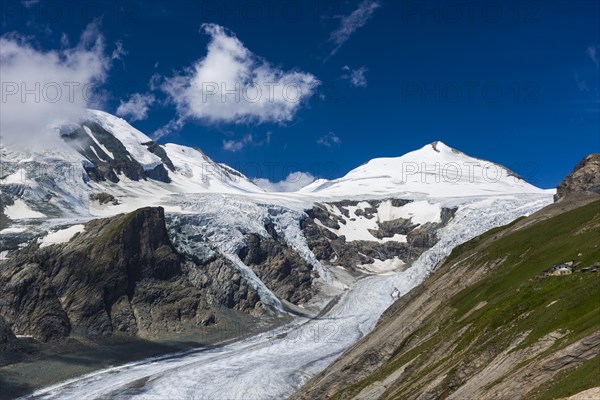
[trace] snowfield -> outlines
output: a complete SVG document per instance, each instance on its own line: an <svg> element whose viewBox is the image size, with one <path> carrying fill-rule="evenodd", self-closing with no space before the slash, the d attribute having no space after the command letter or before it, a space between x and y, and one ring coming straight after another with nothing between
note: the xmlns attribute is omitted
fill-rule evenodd
<svg viewBox="0 0 600 400"><path fill-rule="evenodd" d="M39 212L33 210L22 200L19 199L14 201L14 204L8 206L3 210L6 216L12 219L22 219L43 218L46 216Z"/></svg>

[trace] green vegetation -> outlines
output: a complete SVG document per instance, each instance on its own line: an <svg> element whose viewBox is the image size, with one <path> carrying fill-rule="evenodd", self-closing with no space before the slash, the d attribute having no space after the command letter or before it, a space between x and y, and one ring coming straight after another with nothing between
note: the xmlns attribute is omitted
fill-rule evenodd
<svg viewBox="0 0 600 400"><path fill-rule="evenodd" d="M103 230L102 239L107 242L112 240L120 234L121 234L126 227L142 212L146 210L146 208L140 208L129 213L121 215L120 218L110 222Z"/></svg>
<svg viewBox="0 0 600 400"><path fill-rule="evenodd" d="M525 337L512 351L526 348L553 331L565 335L537 357L550 354L600 329L600 273L579 273L581 268L600 262L600 202L593 203L512 232L506 231L517 222L504 227L494 229L456 248L444 264L451 265L460 260L462 255L471 254L466 267L474 272L481 268L492 269L484 278L453 296L424 321L415 332L398 345L394 356L371 376L339 393L336 398L346 398L357 394L371 383L382 380L417 357L410 371L388 388L383 398L403 398L408 393L414 393L425 377L438 368L449 370L442 384L442 398L454 391L464 379L457 367L466 365L483 356L489 359L507 349L520 337ZM568 370L553 381L537 388L534 395L540 400L552 399L573 394L598 385L600 373L600 360L597 356L578 367ZM543 277L543 272L554 265L573 260L577 268L572 275ZM449 349L436 359L432 354L447 345ZM528 359L513 367L513 371L528 365L532 360ZM417 345L410 345L419 339L428 338ZM435 279L445 279L442 274ZM426 359L427 367L421 366Z"/></svg>
<svg viewBox="0 0 600 400"><path fill-rule="evenodd" d="M562 376L550 384L545 389L542 393L537 395L537 400L551 400L564 397L571 396L585 390L598 385L600 377L600 355L596 355L594 358L586 362L579 367Z"/></svg>

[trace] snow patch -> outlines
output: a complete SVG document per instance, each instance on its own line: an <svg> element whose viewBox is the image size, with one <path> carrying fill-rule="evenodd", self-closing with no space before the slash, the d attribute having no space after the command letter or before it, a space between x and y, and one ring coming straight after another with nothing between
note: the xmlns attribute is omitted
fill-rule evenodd
<svg viewBox="0 0 600 400"><path fill-rule="evenodd" d="M98 154L94 146L91 145L89 146L92 151L100 161L105 162L107 161L103 159L98 155Z"/></svg>
<svg viewBox="0 0 600 400"><path fill-rule="evenodd" d="M338 207L331 204L324 204L329 213L343 219L339 224L339 229L335 229L327 227L317 218L314 219L315 224L330 231L338 236L345 236L346 242L361 241L369 241L381 243L392 241L407 243L406 235L396 234L392 237L387 237L380 239L375 237L370 231L379 229L379 223L395 220L400 218L409 219L414 223L419 225L430 222L435 223L441 222L441 207L439 203L431 203L425 200L411 202L399 207L393 206L391 200L384 200L378 205L376 215L370 218L363 215L357 215L357 211L362 211L371 207L370 203L363 201L354 206L343 206L342 209L346 210L349 216L346 216Z"/></svg>
<svg viewBox="0 0 600 400"><path fill-rule="evenodd" d="M4 213L8 218L16 220L19 219L42 218L46 216L39 212L33 210L21 199L15 200L13 205L8 206L4 208Z"/></svg>
<svg viewBox="0 0 600 400"><path fill-rule="evenodd" d="M88 135L102 151L112 159L114 160L114 156L112 152L108 151L108 150L105 146L101 144L93 134L91 130L86 126L83 126L84 130ZM94 146L90 146L98 158L101 159L96 152L93 147Z"/></svg>
<svg viewBox="0 0 600 400"><path fill-rule="evenodd" d="M395 256L394 258L385 260L374 259L374 262L370 264L366 264L358 265L358 267L377 274L381 274L400 269L405 265L404 261Z"/></svg>
<svg viewBox="0 0 600 400"><path fill-rule="evenodd" d="M63 229L50 233L46 236L40 239L38 243L40 243L40 248L43 248L52 245L69 242L75 234L80 233L84 231L84 224L77 224L79 225L74 225L68 228Z"/></svg>
<svg viewBox="0 0 600 400"><path fill-rule="evenodd" d="M0 230L0 235L10 234L21 233L27 230L26 228L18 227L9 227L11 228L7 228Z"/></svg>
<svg viewBox="0 0 600 400"><path fill-rule="evenodd" d="M378 210L378 216L383 221L387 221L397 219L399 218L410 219L413 223L421 225L427 223L441 223L441 208L440 204L431 203L427 201L415 201L407 204L401 207L394 207L391 205L391 201L383 201Z"/></svg>

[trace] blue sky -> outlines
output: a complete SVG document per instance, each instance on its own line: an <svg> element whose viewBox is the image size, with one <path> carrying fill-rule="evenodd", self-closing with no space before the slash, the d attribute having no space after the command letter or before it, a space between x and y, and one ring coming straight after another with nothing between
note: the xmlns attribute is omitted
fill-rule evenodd
<svg viewBox="0 0 600 400"><path fill-rule="evenodd" d="M1 35L6 41L41 55L59 54L53 64L72 73L75 68L87 68L80 79L94 81L97 92L90 101L94 107L122 115L139 129L163 142L172 142L199 147L216 161L227 163L253 178L260 177L277 181L294 171L335 179L372 158L398 156L438 139L468 154L506 165L539 187L553 187L588 153L600 151L600 97L599 93L600 10L598 1L482 1L432 2L410 1L286 1L278 2L190 1L48 2L31 0L2 3ZM205 96L200 96L196 82L225 82L225 77L238 77L243 91L270 80L281 84L269 100L263 85L259 102L207 93L212 87L204 86ZM84 50L96 56L95 63L79 61L75 67L67 61ZM282 100L283 87L293 92Z"/></svg>

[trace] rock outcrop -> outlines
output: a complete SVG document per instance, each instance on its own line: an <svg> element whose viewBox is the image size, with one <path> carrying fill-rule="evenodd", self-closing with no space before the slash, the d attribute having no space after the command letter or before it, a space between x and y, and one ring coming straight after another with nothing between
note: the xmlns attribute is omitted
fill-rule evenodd
<svg viewBox="0 0 600 400"><path fill-rule="evenodd" d="M595 153L587 156L577 164L573 171L562 180L557 187L557 192L554 199L557 201L571 194L600 194L600 153Z"/></svg>
<svg viewBox="0 0 600 400"><path fill-rule="evenodd" d="M398 258L407 263L415 260L426 250L438 242L437 231L448 223L457 210L453 208L441 208L439 222L415 223L407 218L398 218L390 220L379 221L377 211L383 202L389 202L390 206L399 208L412 202L410 200L396 199L382 200L354 201L348 200L334 203L318 204L306 211L308 217L301 221L301 226L309 247L317 259L327 264L342 266L351 273L359 274L365 271L357 266L368 266L378 260L382 261ZM354 222L358 218L375 221L376 228L367 230L372 236L372 240L350 240L333 232L340 229L342 225ZM391 239L396 235L405 235L405 241L399 240L384 240ZM359 202L363 207L358 207Z"/></svg>
<svg viewBox="0 0 600 400"><path fill-rule="evenodd" d="M301 304L309 300L316 292L312 285L313 278L317 277L318 273L297 253L279 236L272 225L267 225L266 228L271 237L265 238L253 233L246 235L246 246L240 251L239 256L245 264L253 269L261 280L281 299L286 300L294 304Z"/></svg>
<svg viewBox="0 0 600 400"><path fill-rule="evenodd" d="M179 254L170 241L166 227L163 209L149 207L111 218L94 220L87 223L83 232L77 234L68 242L42 247L33 243L4 262L0 271L0 313L15 332L32 336L41 341L55 340L69 335L86 336L109 335L119 332L125 334L151 337L193 329L216 320L214 314L219 307L227 307L250 313L258 312L261 305L255 291L244 282L231 264L215 254L205 258L192 261Z"/></svg>
<svg viewBox="0 0 600 400"><path fill-rule="evenodd" d="M175 168L163 149L154 142L146 143L149 150L161 158L163 162L150 169L146 169L129 153L124 145L100 124L92 120L83 121L78 125L66 125L61 128L61 137L81 154L89 160L84 166L88 176L95 181L110 181L115 183L120 181L119 175L124 175L128 178L135 181L149 179L153 179L167 183L171 181L165 165L174 172Z"/></svg>

